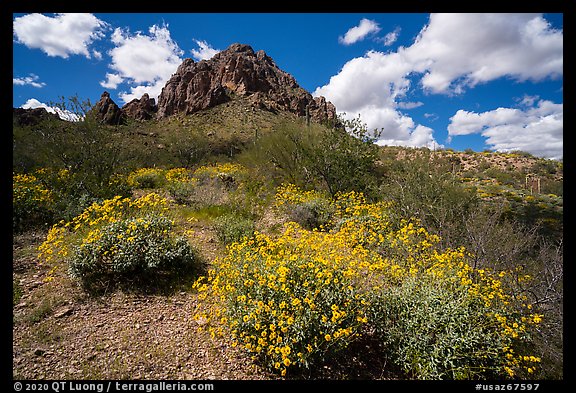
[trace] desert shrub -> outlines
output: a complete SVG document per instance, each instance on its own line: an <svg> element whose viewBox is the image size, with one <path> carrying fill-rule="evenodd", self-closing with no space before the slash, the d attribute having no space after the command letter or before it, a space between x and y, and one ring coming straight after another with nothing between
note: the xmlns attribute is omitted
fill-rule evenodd
<svg viewBox="0 0 576 393"><path fill-rule="evenodd" d="M314 369L328 364L354 341L378 339L386 350L382 355L411 378L428 379L504 378L533 376L540 358L529 353L530 331L542 321L542 315L532 309L525 295L509 293L508 280L513 278L510 272L471 268L469 255L463 248L440 249L440 237L429 233L415 221L390 222L390 203L368 204L361 193L338 194L333 204L335 208L334 219L337 223L331 231L309 231L293 222L286 224L284 231L276 239L259 233L229 247L227 256L216 261L212 270L194 284L201 299L210 298L204 307L197 310L195 318L209 320L208 329L213 335L229 333L237 346L241 345L260 362L283 375L292 370ZM525 303L521 308L516 307L518 301Z"/></svg>
<svg viewBox="0 0 576 393"><path fill-rule="evenodd" d="M288 210L288 215L290 220L296 222L306 229L312 230L313 229L322 229L327 228L332 218L333 210L330 202L323 199L317 199L302 203L294 206Z"/></svg>
<svg viewBox="0 0 576 393"><path fill-rule="evenodd" d="M323 229L328 228L332 220L335 210L330 199L324 194L314 190L305 191L292 184L282 184L277 190L275 197L275 206L288 217L289 220L297 223L306 229Z"/></svg>
<svg viewBox="0 0 576 393"><path fill-rule="evenodd" d="M172 228L172 222L168 217L152 214L148 214L141 217L135 217L113 222L91 231L82 239L81 243L73 248L73 255L70 262L70 272L72 276L88 283L103 278L124 277L144 274L150 271L165 271L178 269L194 262L194 255L186 239L169 235Z"/></svg>
<svg viewBox="0 0 576 393"><path fill-rule="evenodd" d="M338 258L326 259L324 264L317 260L322 256L343 256L347 249L341 247L331 238L326 238L318 232L303 231L296 223L290 223L283 234L276 241L262 234L256 234L255 238L230 245L228 257L218 261L207 278L198 280L195 285L201 293L201 297L213 295L224 300L206 313L200 310L196 318L218 318L228 327L234 340L271 369L285 375L289 368L307 368L329 357L348 344L357 332L365 319L365 315L358 310L361 299L354 296L351 276L347 276L338 266ZM223 333L222 328L210 327L212 334ZM297 245L304 245L308 247L298 249Z"/></svg>
<svg viewBox="0 0 576 393"><path fill-rule="evenodd" d="M165 175L166 183L166 189L176 202L182 204L188 204L198 182L198 180L191 177L191 173L185 168L175 168L167 171Z"/></svg>
<svg viewBox="0 0 576 393"><path fill-rule="evenodd" d="M187 241L174 233L173 222L167 214L166 207L167 201L153 193L134 200L118 197L98 203L94 203L71 221L67 222L62 221L52 227L45 240L39 247L39 259L51 267L48 279L54 278L53 272L64 263L68 263L69 273L74 277L80 279L85 286L90 287L97 281L105 282L142 275L151 271L166 271L190 267L195 261L194 253Z"/></svg>
<svg viewBox="0 0 576 393"><path fill-rule="evenodd" d="M203 209L212 206L220 206L229 204L231 200L231 194L236 191L248 173L246 168L238 164L223 163L225 164L219 164L202 166L193 171L185 181L183 177L177 178L167 183L167 188L170 193L178 203L189 205L198 209Z"/></svg>
<svg viewBox="0 0 576 393"><path fill-rule="evenodd" d="M446 289L429 280L424 282L419 278L408 278L399 285L379 294L372 305L373 323L376 327L385 347L395 362L406 374L409 378L428 379L474 379L483 374L489 376L493 372L503 367L503 357L493 357L494 353L502 352L503 346L498 336L498 330L491 328L490 322L479 309L483 308L481 304L475 304L474 299L468 295L465 287Z"/></svg>
<svg viewBox="0 0 576 393"><path fill-rule="evenodd" d="M191 181L186 182L170 182L165 186L170 195L177 203L182 204L189 204L191 198L194 194L195 186L196 188L195 182Z"/></svg>
<svg viewBox="0 0 576 393"><path fill-rule="evenodd" d="M248 169L239 164L231 163L218 163L220 164L201 166L194 171L193 176L198 179L202 183L211 180L216 180L220 182L228 188L234 188L248 173Z"/></svg>
<svg viewBox="0 0 576 393"><path fill-rule="evenodd" d="M518 176L514 176L514 172L509 170L505 171L495 167L492 167L485 170L484 174L490 178L497 179L498 183L511 185L520 184L519 180L523 181L523 179L518 179Z"/></svg>
<svg viewBox="0 0 576 393"><path fill-rule="evenodd" d="M48 189L39 181L38 177L32 174L19 174L13 173L13 180L12 204L13 214L13 229L16 231L22 231L25 227L43 224L50 220L53 214L54 204L53 193Z"/></svg>
<svg viewBox="0 0 576 393"><path fill-rule="evenodd" d="M217 235L220 241L225 244L229 244L240 241L246 237L252 237L254 230L254 222L251 220L236 213L229 214L226 214L216 218L214 221L214 226Z"/></svg>
<svg viewBox="0 0 576 393"><path fill-rule="evenodd" d="M256 148L261 159L273 163L275 169L281 173L284 180L302 186L312 186L325 190L332 196L341 191L359 190L366 192L374 190L377 178L378 169L375 164L378 154L378 147L373 143L377 138L377 133L368 132L365 126L357 119L351 121L339 119L338 123L344 127L329 128L314 124L307 126L288 123L280 124L275 131L259 139Z"/></svg>
<svg viewBox="0 0 576 393"><path fill-rule="evenodd" d="M150 189L155 188L159 188L165 184L166 180L165 175L165 171L161 169L155 168L141 168L131 172L128 176L128 183L131 187L135 188Z"/></svg>
<svg viewBox="0 0 576 393"><path fill-rule="evenodd" d="M399 162L396 170L390 172L380 188L381 195L387 200L393 202L395 206L393 210L396 222L413 217L419 219L422 226L435 233L440 235L444 243L450 246L460 246L460 237L463 232L463 220L469 210L478 203L478 197L474 189L464 186L455 175L449 173L448 163L441 162L437 165L427 156L409 161Z"/></svg>

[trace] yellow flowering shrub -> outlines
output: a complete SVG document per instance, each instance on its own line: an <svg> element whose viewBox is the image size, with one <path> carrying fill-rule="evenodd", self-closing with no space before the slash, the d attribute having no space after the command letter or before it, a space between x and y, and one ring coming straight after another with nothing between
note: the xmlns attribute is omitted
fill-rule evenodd
<svg viewBox="0 0 576 393"><path fill-rule="evenodd" d="M280 186L277 189L275 197L276 206L279 207L286 205L295 205L304 203L319 199L323 199L327 196L315 190L305 191L302 190L293 184L289 183L285 183Z"/></svg>
<svg viewBox="0 0 576 393"><path fill-rule="evenodd" d="M166 188L169 193L177 203L187 203L198 183L198 179L193 177L191 172L185 168L174 168L167 171L165 175L166 181Z"/></svg>
<svg viewBox="0 0 576 393"><path fill-rule="evenodd" d="M141 188L145 189L150 188L158 188L165 184L166 179L165 174L165 170L157 168L140 168L128 174L127 181L128 185L133 188Z"/></svg>
<svg viewBox="0 0 576 393"><path fill-rule="evenodd" d="M216 179L218 178L222 180L227 179L231 179L238 180L242 178L248 174L248 169L240 164L232 163L218 163L218 164L202 166L196 169L193 174L194 177L201 180L206 179Z"/></svg>
<svg viewBox="0 0 576 393"><path fill-rule="evenodd" d="M188 243L183 237L175 236L173 229L174 222L167 214L167 200L154 193L151 193L136 199L122 198L118 196L100 203L94 203L69 222L61 221L50 229L46 239L39 247L38 259L52 267L47 279L51 280L56 269L66 263L72 276L80 279L85 284L90 284L97 279L109 279L128 274L137 274L151 270L162 270L175 268L195 261L193 253Z"/></svg>
<svg viewBox="0 0 576 393"><path fill-rule="evenodd" d="M197 312L196 318L216 318L229 328L234 340L270 367L284 375L289 367L307 367L345 346L357 335L363 323L367 321L365 313L360 308L363 295L356 293L352 285L359 272L361 264L357 265L358 269L343 270L343 264L353 256L340 235L304 230L295 223L289 223L280 237L276 240L257 232L254 237L231 245L226 258L217 261L206 277L200 279L194 285L201 293L200 297L212 296L217 302L212 309ZM215 335L219 328L211 328Z"/></svg>
<svg viewBox="0 0 576 393"><path fill-rule="evenodd" d="M531 325L541 322L542 315L533 313L527 306L523 313L515 307L516 300L507 289L508 272L496 272L472 268L468 262L470 256L463 248L440 249L438 236L429 233L414 220L394 225L390 222L390 205L386 203L368 203L361 193L338 194L332 203L334 209L332 229L328 231L308 230L293 222L286 224L283 233L274 238L256 232L254 237L229 246L227 256L216 261L206 277L201 277L194 285L205 304L196 311L195 318L209 321L208 328L213 336L226 333L238 344L254 355L255 359L284 375L290 370L317 367L328 362L334 354L345 349L352 341L377 336L387 350L384 355L410 378L434 379L505 378L534 374L539 357L525 353ZM295 186L284 186L277 191L281 200L299 203L305 198Z"/></svg>
<svg viewBox="0 0 576 393"><path fill-rule="evenodd" d="M190 171L185 168L173 168L171 169L166 171L165 174L166 181L170 183L173 182L186 182L190 180Z"/></svg>
<svg viewBox="0 0 576 393"><path fill-rule="evenodd" d="M300 189L292 184L282 184L277 190L275 197L275 207L288 216L288 219L299 224L306 229L317 229L324 230L329 228L334 214L334 208L331 200L324 194L314 190L306 191Z"/></svg>
<svg viewBox="0 0 576 393"><path fill-rule="evenodd" d="M37 223L41 223L51 216L54 202L53 194L40 180L36 174L21 174L13 173L12 201L13 215L13 226L15 230L19 230L28 225Z"/></svg>

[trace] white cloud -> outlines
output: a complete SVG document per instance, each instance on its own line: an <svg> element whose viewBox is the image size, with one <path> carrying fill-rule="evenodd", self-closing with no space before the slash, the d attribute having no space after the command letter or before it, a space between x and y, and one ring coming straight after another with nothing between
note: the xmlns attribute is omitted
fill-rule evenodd
<svg viewBox="0 0 576 393"><path fill-rule="evenodd" d="M167 26L152 25L149 29L149 34L145 35L140 32L132 34L127 30L116 28L112 35L112 41L116 46L108 52L112 59L110 67L114 72L106 75L107 80L100 82L110 86L116 86L122 81L137 85L131 87L129 92L123 92L119 94L120 98L127 102L135 98L140 98L142 94L147 93L153 98L157 99L161 89L182 62L181 56L183 52L171 37Z"/></svg>
<svg viewBox="0 0 576 393"><path fill-rule="evenodd" d="M362 40L369 35L378 33L381 29L378 24L374 21L365 18L360 21L358 26L353 27L348 30L344 36L339 37L339 42L345 45L350 45Z"/></svg>
<svg viewBox="0 0 576 393"><path fill-rule="evenodd" d="M56 107L52 107L33 98L26 100L26 103L21 106L21 108L26 109L44 108L48 112L57 114L61 119L69 121L78 121L82 118L73 112Z"/></svg>
<svg viewBox="0 0 576 393"><path fill-rule="evenodd" d="M503 77L509 77L519 80L539 80L544 78L561 76L563 63L563 31L552 29L540 14L432 14L428 23L421 31L413 44L388 53L369 51L363 56L349 60L336 75L332 76L327 84L316 89L314 95L323 95L335 105L339 112L355 116L359 113L370 129L383 127L382 141L404 142L413 146L427 139L431 141L432 131L428 127L421 128L408 116L398 111L414 104L402 102L411 87L411 78L420 78L419 85L428 93L460 94L477 84ZM348 38L350 42L354 42L354 37L365 37L357 33Z"/></svg>
<svg viewBox="0 0 576 393"><path fill-rule="evenodd" d="M405 50L405 55L408 61L413 64L414 71L424 73L421 84L434 93L462 93L465 88L506 76L513 78L519 81L530 80L537 81L547 77L557 77L563 74L563 34L561 30L554 30L541 15L524 13L510 14L469 13L465 14L432 14L428 24L421 31L414 44Z"/></svg>
<svg viewBox="0 0 576 393"><path fill-rule="evenodd" d="M534 105L534 103L538 101L540 97L537 95L532 96L528 95L525 94L522 98L516 100L518 101L520 106L525 106L529 107Z"/></svg>
<svg viewBox="0 0 576 393"><path fill-rule="evenodd" d="M18 43L23 44L32 49L40 49L48 55L53 57L57 56L67 58L71 55L82 55L90 59L89 45L94 41L104 37L104 30L108 27L107 23L90 14L84 13L63 13L50 17L41 14L35 13L15 18L13 22L13 33Z"/></svg>
<svg viewBox="0 0 576 393"><path fill-rule="evenodd" d="M425 104L424 103L419 101L415 102L399 102L397 103L397 107L401 109L413 109L421 106Z"/></svg>
<svg viewBox="0 0 576 393"><path fill-rule="evenodd" d="M211 58L221 50L215 49L210 46L206 41L194 40L199 48L198 50L192 49L191 52L194 58L198 61L203 60L207 60Z"/></svg>
<svg viewBox="0 0 576 393"><path fill-rule="evenodd" d="M379 41L382 41L383 45L388 46L390 46L397 41L398 37L402 28L398 27L396 29L391 32L387 33L382 39L379 39Z"/></svg>
<svg viewBox="0 0 576 393"><path fill-rule="evenodd" d="M97 60L101 60L102 58L102 53L100 51L94 50L93 49L92 53L95 59L96 58Z"/></svg>
<svg viewBox="0 0 576 393"><path fill-rule="evenodd" d="M361 121L364 122L369 130L381 130L382 132L377 142L380 145L408 146L415 147L422 147L435 145L436 147L441 146L433 137L433 129L414 123L413 119L391 108L380 108L372 106L363 109L360 113ZM344 118L351 119L357 117L359 113L353 114L345 113Z"/></svg>
<svg viewBox="0 0 576 393"><path fill-rule="evenodd" d="M47 85L43 82L38 82L39 78L37 75L31 73L29 76L21 78L13 78L13 85L18 85L23 86L28 85L37 88L41 88Z"/></svg>
<svg viewBox="0 0 576 393"><path fill-rule="evenodd" d="M166 81L164 80L158 80L153 83L149 83L132 87L131 87L129 92L123 92L119 93L120 99L125 103L129 102L134 99L140 99L144 93L148 94L150 98L154 98L158 103L158 98L161 93L162 89L165 85Z"/></svg>
<svg viewBox="0 0 576 393"><path fill-rule="evenodd" d="M487 138L486 143L497 151L506 152L517 150L527 151L537 156L556 159L563 158L563 104L556 104L547 100L539 100L536 106L529 107L524 110L512 108L498 108L494 110L481 113L470 112L459 109L454 116L450 118L450 123L448 127L449 136L453 136L473 134L480 134Z"/></svg>
<svg viewBox="0 0 576 393"><path fill-rule="evenodd" d="M116 89L119 84L123 82L123 78L119 75L118 74L106 73L106 78L104 81L100 81L100 85L105 88L110 89Z"/></svg>
<svg viewBox="0 0 576 393"><path fill-rule="evenodd" d="M363 57L353 59L346 63L337 75L332 76L328 84L318 88L313 92L315 96L323 95L334 104L339 112L346 113L346 117L354 118L359 114L370 130L383 128L379 144L412 146L417 147L435 143L439 145L432 137L432 129L414 123L412 118L401 113L397 110L402 107L416 107L419 103L396 103L406 95L411 83L406 77L407 73L411 71L411 66L400 53L392 53L386 54L374 51L370 51Z"/></svg>

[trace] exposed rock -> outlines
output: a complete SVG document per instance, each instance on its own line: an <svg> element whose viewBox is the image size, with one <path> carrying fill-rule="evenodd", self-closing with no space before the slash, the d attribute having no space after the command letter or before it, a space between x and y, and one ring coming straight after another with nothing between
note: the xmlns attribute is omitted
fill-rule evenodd
<svg viewBox="0 0 576 393"><path fill-rule="evenodd" d="M13 120L14 124L21 126L28 126L37 124L42 121L50 119L61 120L59 116L54 113L50 113L44 108L35 108L31 109L17 108L13 108Z"/></svg>
<svg viewBox="0 0 576 393"><path fill-rule="evenodd" d="M123 106L121 109L123 113L127 118L131 118L137 120L147 120L152 119L155 115L157 108L154 98L150 98L146 92L140 99L134 99Z"/></svg>
<svg viewBox="0 0 576 393"><path fill-rule="evenodd" d="M326 100L325 97L322 96L318 97L314 97L313 102L310 102L309 111L311 119L323 119L327 120L331 122L337 122L336 109L334 105L329 101Z"/></svg>
<svg viewBox="0 0 576 393"><path fill-rule="evenodd" d="M54 314L54 317L57 318L62 318L66 316L68 316L72 314L74 310L73 307L65 307Z"/></svg>
<svg viewBox="0 0 576 393"><path fill-rule="evenodd" d="M90 110L94 112L97 117L101 121L106 124L112 125L116 125L124 123L124 118L123 114L121 110L115 102L110 98L110 94L108 92L104 91L101 96L100 100L94 106L94 107Z"/></svg>
<svg viewBox="0 0 576 393"><path fill-rule="evenodd" d="M315 98L309 93L298 85L294 77L278 68L274 61L262 50L255 53L249 45L233 44L227 49L217 54L210 59L197 62L191 59L185 59L163 88L158 100L157 118L161 118L180 113L188 114L213 107L239 97L247 98L254 107L271 111L286 111L305 117L308 107L311 120L319 122L336 119L336 111L333 105L322 97Z"/></svg>

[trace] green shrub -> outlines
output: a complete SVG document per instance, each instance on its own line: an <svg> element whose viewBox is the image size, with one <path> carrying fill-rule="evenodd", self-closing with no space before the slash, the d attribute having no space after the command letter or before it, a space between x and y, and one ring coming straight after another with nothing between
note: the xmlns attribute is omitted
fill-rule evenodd
<svg viewBox="0 0 576 393"><path fill-rule="evenodd" d="M252 220L237 214L231 213L215 218L214 225L219 240L225 244L229 244L240 241L244 238L252 236L254 229L254 224Z"/></svg>
<svg viewBox="0 0 576 393"><path fill-rule="evenodd" d="M191 182L171 182L167 184L166 188L170 195L177 203L182 204L189 204L192 196L194 195L196 185Z"/></svg>
<svg viewBox="0 0 576 393"><path fill-rule="evenodd" d="M302 190L292 184L282 184L277 190L275 197L276 202L275 206L288 216L289 220L297 223L305 229L327 229L333 218L336 208L326 196L326 195L315 190L307 191Z"/></svg>
<svg viewBox="0 0 576 393"><path fill-rule="evenodd" d="M386 289L375 296L370 315L373 320L373 324L395 364L405 372L409 378L424 379L459 379L498 378L498 373L505 365L503 356L496 356L505 346L497 326L485 316L492 311L477 299L470 296L464 287L443 288L444 281L426 281L421 278L409 278L399 286Z"/></svg>
<svg viewBox="0 0 576 393"><path fill-rule="evenodd" d="M151 271L165 271L178 269L194 263L195 256L188 242L184 238L171 236L172 224L170 219L164 216L153 214L149 214L142 217L132 217L111 223L88 233L79 245L74 248L73 256L70 262L70 272L72 276L80 279L84 282L90 282L103 277L139 275Z"/></svg>
<svg viewBox="0 0 576 393"><path fill-rule="evenodd" d="M46 240L40 245L38 259L51 268L47 280L54 279L53 273L61 266L66 264L71 275L81 280L87 289L98 289L98 285L128 279L145 277L147 273L155 273L172 272L180 269L187 270L193 267L196 260L194 253L186 240L175 232L174 225L167 213L167 200L154 193L135 199L117 197L91 205L69 222L62 221L53 226L48 233Z"/></svg>

